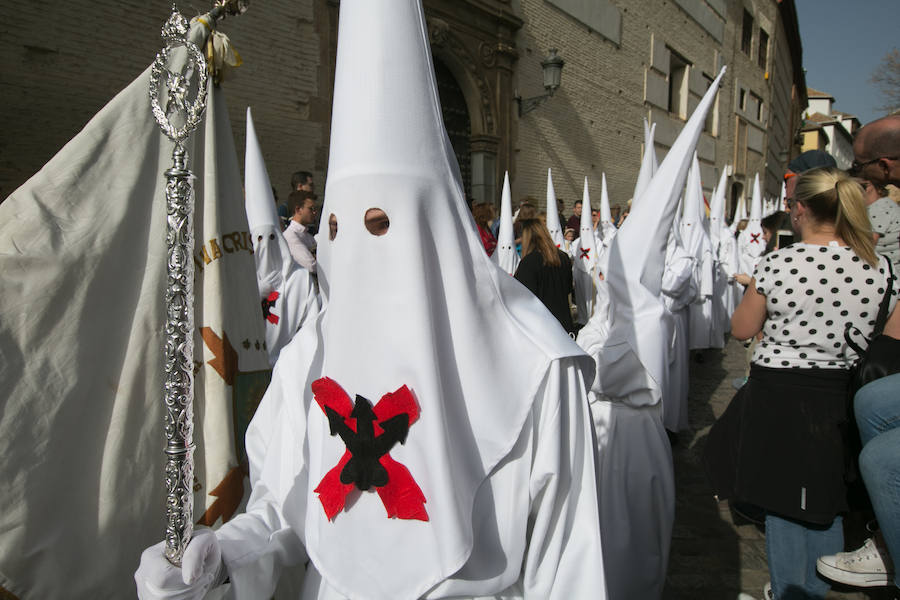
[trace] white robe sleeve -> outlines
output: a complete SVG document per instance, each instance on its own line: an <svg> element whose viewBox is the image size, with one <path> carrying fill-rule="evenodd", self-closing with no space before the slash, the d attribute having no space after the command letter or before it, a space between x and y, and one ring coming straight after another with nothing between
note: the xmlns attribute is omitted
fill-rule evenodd
<svg viewBox="0 0 900 600"><path fill-rule="evenodd" d="M232 585L226 597L244 600L267 600L271 598L283 568L305 562L306 554L301 542L302 532L295 531L288 523L283 513L283 506L288 505L300 515L304 514L305 495L290 494L298 478L306 477L306 469L303 440L292 433L305 433L306 411L290 392L302 388L304 382L296 380L306 376L291 368L290 361L284 361L285 368L276 367L271 383L247 431L246 440L252 490L246 511L222 526L217 532L225 565Z"/></svg>
<svg viewBox="0 0 900 600"><path fill-rule="evenodd" d="M542 404L535 408L534 452L529 487L531 503L528 547L522 573L522 588L526 599L606 598L606 585L600 538L596 467L596 451L592 433L592 424L582 372L573 358L553 362L542 390Z"/></svg>

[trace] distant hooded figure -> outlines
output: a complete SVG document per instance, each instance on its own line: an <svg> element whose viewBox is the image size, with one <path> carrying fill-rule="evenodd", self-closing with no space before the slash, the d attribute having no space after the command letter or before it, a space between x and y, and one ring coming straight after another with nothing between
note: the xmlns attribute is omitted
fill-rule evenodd
<svg viewBox="0 0 900 600"><path fill-rule="evenodd" d="M575 302L577 309L576 322L580 325L586 324L590 318L593 311L593 303L596 292L594 282L600 245L594 233L591 212L590 198L587 178L585 176L579 237L572 246L572 254L574 262Z"/></svg>
<svg viewBox="0 0 900 600"><path fill-rule="evenodd" d="M266 331L266 345L271 365L275 364L281 350L306 321L315 317L319 309L319 304L314 281L308 271L297 264L291 257L287 242L281 233L280 223L250 109L248 107L245 165L245 203L249 227L253 245L262 315Z"/></svg>
<svg viewBox="0 0 900 600"><path fill-rule="evenodd" d="M422 5L419 0L344 0L341 4L325 214L334 216L338 227L335 239L318 238L319 281L324 305L316 321L304 327L282 351L246 438L252 490L247 509L214 532L202 532L187 547L182 570L167 564L159 544L146 550L136 576L141 599L161 598L160 586L172 585L183 598L196 598L229 578L231 596L243 599L270 599L280 571L308 564L301 599L525 598L606 598L593 443L584 381L593 379L593 365L539 301L487 257L464 199L459 171L442 121Z"/></svg>

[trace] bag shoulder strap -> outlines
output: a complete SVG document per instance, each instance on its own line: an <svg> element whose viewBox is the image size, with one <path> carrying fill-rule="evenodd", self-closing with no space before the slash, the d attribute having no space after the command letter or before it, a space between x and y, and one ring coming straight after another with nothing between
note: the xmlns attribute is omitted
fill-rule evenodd
<svg viewBox="0 0 900 600"><path fill-rule="evenodd" d="M880 303L879 310L874 327L872 337L880 335L883 331L887 320L893 288L894 273L892 264L890 260L886 259L885 261L888 267L887 284L885 294Z"/></svg>

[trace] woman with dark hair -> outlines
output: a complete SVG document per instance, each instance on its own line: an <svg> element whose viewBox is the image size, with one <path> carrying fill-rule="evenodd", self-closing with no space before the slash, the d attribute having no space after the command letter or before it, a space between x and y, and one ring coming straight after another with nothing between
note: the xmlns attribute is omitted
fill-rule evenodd
<svg viewBox="0 0 900 600"><path fill-rule="evenodd" d="M575 330L571 315L569 296L573 288L572 264L569 255L558 249L552 240L546 227L538 218L520 219L522 227L522 259L515 274L516 278L541 300L568 333L573 334Z"/></svg>
<svg viewBox="0 0 900 600"><path fill-rule="evenodd" d="M491 230L490 223L495 217L493 206L489 203L477 203L472 206L473 217L478 228L482 243L488 256L492 255L497 245L497 241Z"/></svg>
<svg viewBox="0 0 900 600"><path fill-rule="evenodd" d="M704 459L716 496L757 506L765 512L766 537L771 586L766 598L824 598L830 584L816 573L816 558L837 553L843 548L842 513L847 510L845 482L848 369L856 357L843 338L846 325L853 324L867 338L871 333L891 273L888 261L875 253L861 186L837 168L813 169L799 176L790 209L791 222L801 241L762 256L747 290L732 319L732 335L741 340L763 335L753 354L749 378L710 433Z"/></svg>
<svg viewBox="0 0 900 600"><path fill-rule="evenodd" d="M779 249L778 233L783 230L792 231L790 214L783 211L777 211L763 218L760 223L763 230L763 238L766 243L765 255L775 250ZM785 246L790 244L781 244Z"/></svg>

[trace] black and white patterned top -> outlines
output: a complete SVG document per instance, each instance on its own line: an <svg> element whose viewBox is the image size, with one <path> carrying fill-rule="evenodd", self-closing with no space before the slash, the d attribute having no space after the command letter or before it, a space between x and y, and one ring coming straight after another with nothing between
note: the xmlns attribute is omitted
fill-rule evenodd
<svg viewBox="0 0 900 600"><path fill-rule="evenodd" d="M856 358L855 352L847 346L843 333L847 323L853 323L866 338L871 335L881 300L884 296L889 271L886 257L879 256L879 267L873 268L855 254L852 249L832 242L829 246L797 243L764 256L756 268L754 275L757 291L766 296L767 318L763 327L763 340L756 346L752 361L758 365L775 368L848 368ZM895 277L890 308L897 302L897 285Z"/></svg>
<svg viewBox="0 0 900 600"><path fill-rule="evenodd" d="M900 262L900 206L889 197L884 197L867 206L867 210L873 232L879 234L879 239L876 245L876 251L888 257L892 262L895 268L895 273Z"/></svg>

